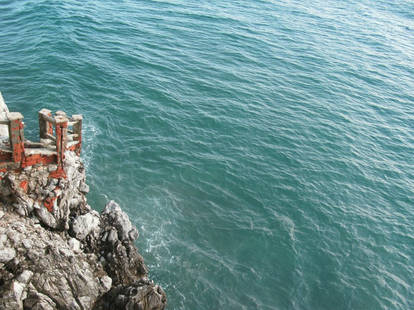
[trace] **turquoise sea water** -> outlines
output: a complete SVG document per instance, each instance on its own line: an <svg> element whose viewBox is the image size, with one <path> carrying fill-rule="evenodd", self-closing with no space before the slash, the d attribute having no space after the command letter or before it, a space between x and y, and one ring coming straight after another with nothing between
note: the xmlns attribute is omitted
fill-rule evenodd
<svg viewBox="0 0 414 310"><path fill-rule="evenodd" d="M89 203L99 211L110 198L120 203L140 230L138 245L151 271L151 277L163 286L169 297L169 309L414 309L414 2L406 0L337 0L296 1L292 0L167 1L8 1L0 0L0 89L11 110L24 112L27 137L37 137L37 111L44 107L85 115L83 157L88 168Z"/></svg>

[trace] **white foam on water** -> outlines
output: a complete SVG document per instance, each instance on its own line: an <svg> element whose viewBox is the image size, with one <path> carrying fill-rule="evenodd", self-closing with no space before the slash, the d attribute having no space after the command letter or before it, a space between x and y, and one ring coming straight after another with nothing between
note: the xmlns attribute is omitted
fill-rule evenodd
<svg viewBox="0 0 414 310"><path fill-rule="evenodd" d="M101 131L97 125L93 123L94 122L90 119L85 118L83 123L82 134L82 153L81 157L87 172L91 162L93 162L94 157L96 156L95 151L97 144L97 136L100 135Z"/></svg>

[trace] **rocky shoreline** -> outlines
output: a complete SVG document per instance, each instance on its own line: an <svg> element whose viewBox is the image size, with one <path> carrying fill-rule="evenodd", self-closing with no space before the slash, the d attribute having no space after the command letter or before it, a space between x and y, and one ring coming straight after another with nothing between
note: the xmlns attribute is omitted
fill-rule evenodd
<svg viewBox="0 0 414 310"><path fill-rule="evenodd" d="M52 164L46 165L38 164L21 169L0 172L0 309L122 309L161 310L165 308L167 301L165 292L148 278L148 270L134 243L138 236L138 231L131 223L128 217L114 201L110 201L100 214L89 206L85 196L90 189L85 182L85 170L79 156L74 151L66 151L64 164L65 178L50 178L50 172L57 168Z"/></svg>

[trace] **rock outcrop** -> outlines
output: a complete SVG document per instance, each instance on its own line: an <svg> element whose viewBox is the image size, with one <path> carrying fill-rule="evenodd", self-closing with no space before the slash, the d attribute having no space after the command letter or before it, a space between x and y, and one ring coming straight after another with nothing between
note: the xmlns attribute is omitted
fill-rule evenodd
<svg viewBox="0 0 414 310"><path fill-rule="evenodd" d="M88 205L85 196L89 189L85 181L85 171L78 155L68 150L65 154L64 170L67 178L50 178L50 172L56 169L55 165L37 165L18 170L11 170L0 172L0 309L125 309L160 310L166 307L166 296L162 288L147 278L148 270L134 243L138 236L138 231L131 223L128 217L114 201L110 201L100 214Z"/></svg>

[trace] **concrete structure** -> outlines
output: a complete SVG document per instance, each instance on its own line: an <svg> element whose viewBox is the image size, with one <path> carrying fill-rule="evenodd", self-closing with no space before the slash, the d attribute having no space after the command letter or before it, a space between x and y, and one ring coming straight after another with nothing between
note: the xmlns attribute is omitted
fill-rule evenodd
<svg viewBox="0 0 414 310"><path fill-rule="evenodd" d="M1 91L0 93L0 121L4 121L7 120L7 114L9 111L7 105L6 105L2 96ZM8 137L8 130L6 126L0 126L0 138L4 137Z"/></svg>
<svg viewBox="0 0 414 310"><path fill-rule="evenodd" d="M63 165L65 158L65 151L69 150L73 151L79 156L81 151L82 137L82 115L74 115L69 118L63 111L57 111L53 116L51 110L43 109L38 113L39 123L39 130L40 142L32 142L24 138L24 126L22 113L16 112L9 112L0 93L0 172L5 172L11 169L21 169L35 165L47 165L54 164L57 168L50 172L49 178L64 178L66 177Z"/></svg>

